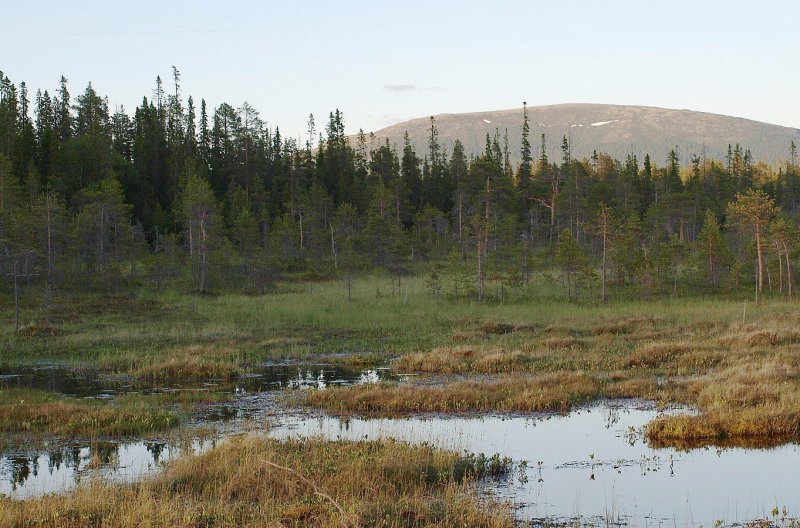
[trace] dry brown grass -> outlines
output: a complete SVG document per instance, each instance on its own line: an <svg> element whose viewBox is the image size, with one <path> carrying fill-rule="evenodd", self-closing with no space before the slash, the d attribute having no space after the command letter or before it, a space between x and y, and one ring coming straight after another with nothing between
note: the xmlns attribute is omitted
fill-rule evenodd
<svg viewBox="0 0 800 528"><path fill-rule="evenodd" d="M504 323L490 322L484 322L480 327L480 333L492 335L490 334L498 335L507 334L515 331L515 326L511 324Z"/></svg>
<svg viewBox="0 0 800 528"><path fill-rule="evenodd" d="M509 374L494 381L464 380L438 386L385 384L371 387L357 387L308 394L307 404L340 413L389 414L424 412L521 412L547 410L565 411L574 404L601 397L643 398L697 406L698 416L661 417L648 428L648 435L653 443L677 445L681 442L718 443L735 439L800 439L800 314L789 314L747 322L691 321L680 324L655 317L625 317L584 322L582 326L555 325L525 332L467 332L459 344L400 356L395 368L405 372L471 375ZM527 327L519 324L502 328Z"/></svg>
<svg viewBox="0 0 800 528"><path fill-rule="evenodd" d="M469 341L474 339L480 335L477 331L455 331L452 336L452 342L460 342Z"/></svg>
<svg viewBox="0 0 800 528"><path fill-rule="evenodd" d="M553 336L544 339L541 343L542 347L548 350L553 351L576 350L582 349L586 347L586 343L582 340L577 339L571 336Z"/></svg>
<svg viewBox="0 0 800 528"><path fill-rule="evenodd" d="M721 363L725 358L724 352L721 348L705 346L694 341L672 341L666 342L658 341L647 343L639 347L627 357L626 367L634 367L665 370L674 375L684 375L697 372L705 372Z"/></svg>
<svg viewBox="0 0 800 528"><path fill-rule="evenodd" d="M155 358L150 362L139 366L132 370L132 375L138 379L143 380L221 379L230 380L240 375L240 368L237 362L231 360L233 353L225 350L209 349L198 346L194 346L183 349L167 352L164 358Z"/></svg>
<svg viewBox="0 0 800 528"><path fill-rule="evenodd" d="M637 349L628 359L627 366L632 367L659 367L666 363L671 363L697 350L697 346L690 343L682 342L669 343L657 342L651 342Z"/></svg>
<svg viewBox="0 0 800 528"><path fill-rule="evenodd" d="M742 441L761 438L781 440L800 437L800 355L787 350L778 350L759 357L737 356L727 368L700 378L687 388L692 400L701 413L695 416L685 415L663 417L649 424L647 431L648 437L662 444L688 441L713 443L738 439Z"/></svg>
<svg viewBox="0 0 800 528"><path fill-rule="evenodd" d="M36 322L32 322L27 325L20 328L16 333L17 336L22 337L36 338L51 337L56 337L65 335L67 332L55 326L51 323L47 321L38 321Z"/></svg>
<svg viewBox="0 0 800 528"><path fill-rule="evenodd" d="M427 353L413 353L401 357L392 365L398 372L449 373L469 373L473 372L495 374L493 373L525 371L529 369L532 358L518 350L504 351L498 348L483 349L473 346L461 346L457 347L439 347Z"/></svg>
<svg viewBox="0 0 800 528"><path fill-rule="evenodd" d="M387 415L429 412L462 413L499 411L510 412L566 411L576 404L601 396L601 384L595 379L582 373L560 373L529 377L511 375L492 382L466 381L436 386L426 386L383 383L363 386L336 388L310 392L306 397L306 404L340 414Z"/></svg>
<svg viewBox="0 0 800 528"><path fill-rule="evenodd" d="M414 447L396 442L336 442L317 440L279 442L262 438L239 437L202 456L186 457L171 464L157 477L130 485L87 484L66 495L53 495L26 501L0 500L0 525L12 528L49 526L54 528L167 526L188 527L343 527L462 527L509 528L513 526L510 510L506 505L479 501L469 483L478 469L473 462L454 453L423 446Z"/></svg>
<svg viewBox="0 0 800 528"><path fill-rule="evenodd" d="M172 412L145 400L130 401L121 405L102 404L98 402L56 396L36 391L20 390L4 390L0 399L0 431L8 433L42 434L64 436L83 436L100 437L137 435L149 432L165 430L178 424L178 418Z"/></svg>

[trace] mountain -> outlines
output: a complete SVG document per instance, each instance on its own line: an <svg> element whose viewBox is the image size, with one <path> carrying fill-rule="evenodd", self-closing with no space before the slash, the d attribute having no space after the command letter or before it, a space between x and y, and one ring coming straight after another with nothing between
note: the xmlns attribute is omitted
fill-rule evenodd
<svg viewBox="0 0 800 528"><path fill-rule="evenodd" d="M728 144L737 144L750 149L755 161L762 161L772 165L782 164L789 158L791 140L800 146L800 130L746 119L695 111L636 106L593 104L562 104L529 107L530 138L533 148L534 158L538 158L542 133L546 136L547 154L552 161L561 159L561 145L563 136L569 137L573 159L589 158L594 149L622 160L631 152L641 160L648 152L655 163L663 166L670 150L677 146L682 164L688 164L693 154L721 160L726 156ZM507 129L512 160L517 164L519 157L523 108L505 110L456 114L434 115L441 142L449 153L456 138L461 140L468 155L483 152L486 134L500 133L501 146ZM374 132L376 142L386 138L400 150L406 130L420 157L426 152L430 128L430 116L399 123Z"/></svg>

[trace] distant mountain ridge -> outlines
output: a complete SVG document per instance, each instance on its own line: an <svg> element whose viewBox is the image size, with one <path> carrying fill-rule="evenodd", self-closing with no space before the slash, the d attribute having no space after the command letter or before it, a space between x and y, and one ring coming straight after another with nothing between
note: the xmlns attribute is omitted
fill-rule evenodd
<svg viewBox="0 0 800 528"><path fill-rule="evenodd" d="M762 161L771 165L783 164L790 156L790 145L792 141L800 146L800 130L746 119L703 112L652 107L598 104L561 104L528 107L531 142L535 158L540 150L541 134L545 133L548 158L554 161L561 159L561 145L563 136L569 137L572 157L578 159L589 158L594 150L606 153L622 161L628 154L635 154L641 160L648 153L656 164L663 165L670 150L677 146L682 165L687 165L693 154L721 160L726 156L728 144L738 144L751 151L754 161ZM494 135L497 130L502 141L507 129L511 158L517 164L519 160L523 111L522 107L505 110L455 114L442 114L434 116L441 142L449 154L456 138L461 140L468 155L483 152L486 134ZM401 150L406 130L420 157L426 152L430 128L430 116L399 123L374 132L376 142L387 139Z"/></svg>

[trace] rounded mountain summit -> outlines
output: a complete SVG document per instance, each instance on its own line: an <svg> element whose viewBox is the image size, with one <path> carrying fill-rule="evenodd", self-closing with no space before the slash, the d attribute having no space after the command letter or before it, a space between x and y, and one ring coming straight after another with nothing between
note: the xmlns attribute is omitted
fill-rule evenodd
<svg viewBox="0 0 800 528"><path fill-rule="evenodd" d="M561 104L528 107L531 145L536 158L541 147L541 135L545 134L547 154L551 160L560 160L563 136L569 138L572 158L589 158L595 150L621 160L631 153L641 160L647 153L657 165L664 163L670 150L676 148L683 163L688 163L691 156L696 155L720 160L725 158L729 144L750 150L754 160L773 165L782 164L790 158L791 143L800 144L800 130L747 119L695 111L639 106L596 104ZM505 110L439 115L434 116L440 142L449 154L456 138L461 140L468 155L483 152L487 135L498 135L502 146L506 132L512 161L519 162L523 107ZM427 151L430 132L430 116L402 122L374 132L373 142L382 142L386 139L400 150L403 146L405 131L420 156Z"/></svg>

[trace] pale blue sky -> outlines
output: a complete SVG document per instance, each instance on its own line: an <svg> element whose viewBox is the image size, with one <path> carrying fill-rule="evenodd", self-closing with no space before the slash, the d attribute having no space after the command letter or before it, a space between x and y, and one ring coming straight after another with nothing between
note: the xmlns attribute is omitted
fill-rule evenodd
<svg viewBox="0 0 800 528"><path fill-rule="evenodd" d="M531 105L576 102L639 104L717 112L800 128L800 1L537 1L347 1L265 2L158 1L120 2L48 0L5 5L0 40L0 67L15 83L25 79L30 87L54 89L61 73L69 78L72 94L82 91L88 81L114 105L124 104L129 111L153 90L155 75L169 79L173 63L182 71L184 94L206 99L212 107L224 100L237 106L245 100L255 106L267 122L292 135L304 134L307 115L314 111L319 126L333 107L344 111L348 131L376 129L403 119L441 113L493 110L520 106L524 99Z"/></svg>

